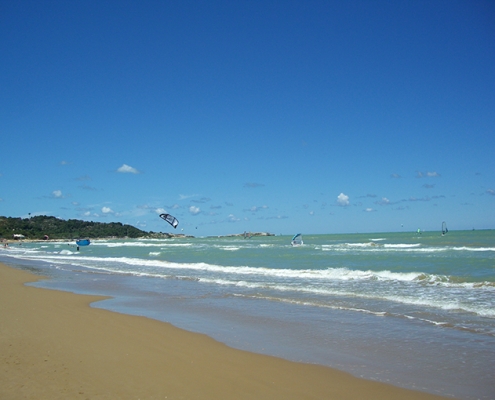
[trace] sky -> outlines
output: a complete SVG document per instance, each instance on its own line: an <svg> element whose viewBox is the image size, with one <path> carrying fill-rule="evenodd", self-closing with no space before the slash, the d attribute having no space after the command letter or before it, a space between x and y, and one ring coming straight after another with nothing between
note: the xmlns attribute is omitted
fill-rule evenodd
<svg viewBox="0 0 495 400"><path fill-rule="evenodd" d="M369 0L130 1L0 0L0 216L27 218L36 214L98 222L123 222L147 231L182 233L195 236L226 235L247 231L280 234L307 234L439 230L444 220L450 230L495 229L495 5L494 1L422 0L373 1ZM180 222L176 230L159 218L159 213L172 213Z"/></svg>

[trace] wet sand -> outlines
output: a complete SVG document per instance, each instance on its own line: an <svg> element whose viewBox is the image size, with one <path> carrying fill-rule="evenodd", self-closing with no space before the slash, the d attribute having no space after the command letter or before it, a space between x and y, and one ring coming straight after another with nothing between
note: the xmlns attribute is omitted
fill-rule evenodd
<svg viewBox="0 0 495 400"><path fill-rule="evenodd" d="M179 329L169 324L142 317L126 315L89 307L91 303L105 298L25 286L25 283L40 280L38 276L0 264L0 399L7 399L273 399L402 399L442 399L442 397L357 378L347 373L326 367L287 361L279 358L233 349L204 335Z"/></svg>

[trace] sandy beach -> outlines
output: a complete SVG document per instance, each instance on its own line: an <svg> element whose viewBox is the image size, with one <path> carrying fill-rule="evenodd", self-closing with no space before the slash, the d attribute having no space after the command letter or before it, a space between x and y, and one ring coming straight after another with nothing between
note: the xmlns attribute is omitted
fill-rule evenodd
<svg viewBox="0 0 495 400"><path fill-rule="evenodd" d="M204 335L188 332L165 323L142 317L126 315L90 307L91 303L104 298L25 286L25 283L39 280L39 276L0 264L0 398L8 400L17 399L365 399L438 399L442 397L357 378L344 372L321 366L292 362L277 358L233 349Z"/></svg>

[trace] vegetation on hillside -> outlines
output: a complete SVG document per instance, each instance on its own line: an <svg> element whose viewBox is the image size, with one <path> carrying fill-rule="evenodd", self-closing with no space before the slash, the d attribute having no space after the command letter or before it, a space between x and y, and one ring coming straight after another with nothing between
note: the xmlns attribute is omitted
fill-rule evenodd
<svg viewBox="0 0 495 400"><path fill-rule="evenodd" d="M16 235L22 235L27 239L46 239L46 236L51 239L95 238L104 238L113 237L120 238L127 237L134 238L146 236L149 234L141 230L130 225L125 225L118 222L107 223L93 222L72 219L68 220L64 220L49 216L35 216L30 218L24 218L0 217L0 238L11 239Z"/></svg>

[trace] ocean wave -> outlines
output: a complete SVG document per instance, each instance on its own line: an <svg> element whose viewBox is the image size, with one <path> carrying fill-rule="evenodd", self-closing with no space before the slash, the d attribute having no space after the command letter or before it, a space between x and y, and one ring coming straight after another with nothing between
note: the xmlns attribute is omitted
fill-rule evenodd
<svg viewBox="0 0 495 400"><path fill-rule="evenodd" d="M383 247L386 248L394 248L401 249L416 248L421 246L421 244L420 243L417 243L413 244L384 244Z"/></svg>
<svg viewBox="0 0 495 400"><path fill-rule="evenodd" d="M240 247L236 246L220 246L218 247L220 250L229 251L236 251L241 249Z"/></svg>
<svg viewBox="0 0 495 400"><path fill-rule="evenodd" d="M451 247L450 249L457 251L467 251L480 252L484 252L495 251L495 247L471 247L464 246L460 247Z"/></svg>
<svg viewBox="0 0 495 400"><path fill-rule="evenodd" d="M324 251L340 251L344 252L349 251L360 251L358 250L367 251L394 251L392 250L406 251L410 249L424 251L436 251L429 248L421 248L421 243L407 244L385 244L374 242L350 243L332 244L328 245L324 244L320 246L320 249Z"/></svg>
<svg viewBox="0 0 495 400"><path fill-rule="evenodd" d="M337 310L356 312L381 317L388 317L403 318L411 320L416 320L440 327L449 328L485 334L495 336L494 332L484 329L467 327L456 323L443 320L435 320L431 318L426 318L395 312L378 310L374 310L370 308L360 307L338 303L340 304L325 303L312 299L298 299L267 295L259 293L251 294L242 294L234 294L235 297L241 297L257 299L261 299L305 306L319 307ZM489 310L473 310L471 306L464 311L477 314L481 316L492 318L494 317L494 312ZM406 301L400 301L401 303L410 304ZM437 308L446 309L442 306ZM435 316L440 319L440 315Z"/></svg>
<svg viewBox="0 0 495 400"><path fill-rule="evenodd" d="M77 262L90 268L96 268L100 266L125 265L136 268L136 273L142 273L144 268L154 268L218 273L223 275L271 277L278 279L285 279L325 281L371 281L417 283L423 285L434 285L454 287L462 287L472 289L486 289L495 290L495 282L469 282L460 277L425 273L421 271L415 272L395 272L388 270L373 271L369 270L355 270L344 267L319 269L298 269L276 268L241 266L224 266L202 262L194 263L181 263L153 258L149 259L126 257L98 257L81 255L77 252L73 252L69 250L63 250L54 254L48 254L25 252L19 255L20 257L55 262ZM236 251L238 247L230 247L229 251ZM150 255L156 256L160 252L150 252Z"/></svg>
<svg viewBox="0 0 495 400"><path fill-rule="evenodd" d="M381 316L395 314L389 311L374 311L369 308L359 308L348 304L365 302L368 306L373 303L376 307L377 302L398 303L407 306L419 306L437 310L470 313L486 318L495 318L495 310L492 304L471 303L466 300L461 300L454 296L448 297L444 296L428 295L413 290L405 291L401 294L390 294L377 290L371 292L355 291L348 287L293 286L280 283L268 283L245 281L231 281L227 279L221 279L201 278L200 282L222 285L227 285L254 290L262 289L280 292L288 292L314 295L311 299L302 296L282 295L276 297L283 301L322 307L326 307L351 311L365 311ZM258 292L253 296L267 296L262 292ZM408 317L412 319L427 319L415 317ZM340 299L335 305L333 299ZM447 322L435 322L440 325ZM351 301L348 299L356 299Z"/></svg>
<svg viewBox="0 0 495 400"><path fill-rule="evenodd" d="M495 251L495 247L467 247L469 246L455 247L448 246L442 247L429 247L419 243L413 244L385 244L372 242L370 243L352 243L315 246L323 251L348 252L361 252L365 253L370 252L381 252L385 253L389 252L391 253L396 252L401 253L444 253L453 251L474 252L490 252Z"/></svg>
<svg viewBox="0 0 495 400"><path fill-rule="evenodd" d="M126 247L190 247L194 244L190 243L169 243L162 241L158 241L153 243L137 242L114 242L96 241L91 243L92 246L98 246L111 248Z"/></svg>

